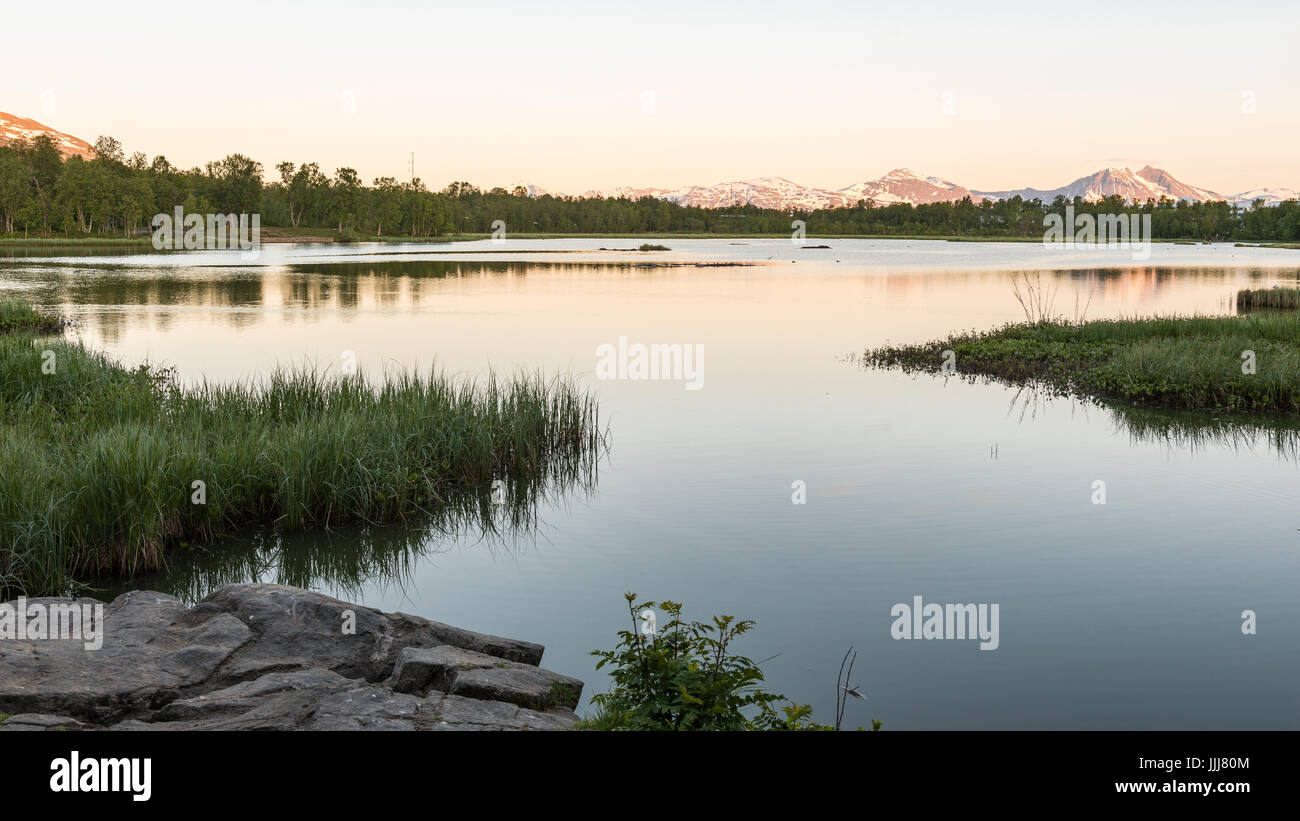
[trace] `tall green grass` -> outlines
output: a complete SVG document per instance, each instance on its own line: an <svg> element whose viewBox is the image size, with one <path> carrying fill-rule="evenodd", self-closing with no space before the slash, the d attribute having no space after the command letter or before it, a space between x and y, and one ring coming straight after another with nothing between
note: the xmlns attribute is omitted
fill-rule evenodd
<svg viewBox="0 0 1300 821"><path fill-rule="evenodd" d="M0 336L0 415L4 429L0 449L0 586L32 593L62 592L74 576L99 573L134 573L162 568L168 549L183 543L210 541L243 526L262 522L286 530L393 521L436 510L461 491L481 492L499 478L510 489L538 481L569 479L591 469L605 443L594 399L568 381L523 374L510 379L454 380L439 373L389 375L372 383L363 375L333 376L311 368L283 369L253 382L181 388L170 373L147 367L127 368L77 343L10 333ZM205 483L206 503L194 504L195 482ZM43 372L48 350L53 353L54 373Z"/></svg>

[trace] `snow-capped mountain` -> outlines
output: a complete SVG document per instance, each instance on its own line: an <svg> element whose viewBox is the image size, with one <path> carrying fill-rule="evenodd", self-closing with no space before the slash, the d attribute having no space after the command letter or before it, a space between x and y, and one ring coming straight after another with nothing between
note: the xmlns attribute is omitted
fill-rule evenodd
<svg viewBox="0 0 1300 821"><path fill-rule="evenodd" d="M1173 199L1185 199L1201 201L1209 201L1226 199L1221 195L1207 189L1192 186L1177 180L1165 170L1146 165L1137 172L1137 176L1146 181L1157 186Z"/></svg>
<svg viewBox="0 0 1300 821"><path fill-rule="evenodd" d="M893 170L881 178L860 183L840 189L836 192L843 195L851 205L859 200L872 200L878 205L898 203L922 204L940 202L959 201L968 196L977 204L984 198L960 185L935 177L921 177L907 168Z"/></svg>
<svg viewBox="0 0 1300 821"><path fill-rule="evenodd" d="M724 182L708 186L686 186L675 189L622 187L600 191L588 191L581 197L623 197L634 199L649 196L668 200L683 206L709 208L729 207L748 204L761 208L785 210L810 210L835 207L850 204L844 196L836 192L804 186L780 177L763 177L754 179Z"/></svg>
<svg viewBox="0 0 1300 821"><path fill-rule="evenodd" d="M94 156L93 146L83 140L56 130L39 122L0 111L0 146L21 138L30 140L41 134L48 134L54 138L56 145L64 157L75 155L91 160Z"/></svg>
<svg viewBox="0 0 1300 821"><path fill-rule="evenodd" d="M1045 190L1030 188L1002 191L987 191L975 192L991 199L1007 199L1017 195L1027 200L1034 198L1050 203L1056 196L1063 196L1067 199L1082 198L1086 201L1093 201L1116 195L1122 196L1125 200L1139 202L1166 197L1177 200L1184 199L1201 201L1224 200L1228 198L1209 190L1188 185L1178 180L1166 171L1148 165L1136 172L1128 168L1107 168L1058 188Z"/></svg>
<svg viewBox="0 0 1300 821"><path fill-rule="evenodd" d="M1223 200L1247 205L1256 197L1262 197L1270 204L1297 197L1296 192L1282 188L1261 188L1230 197L1180 181L1167 171L1148 165L1137 171L1126 168L1107 168L1055 189L1027 188L997 191L975 191L939 177L924 177L906 168L896 169L881 177L832 190L807 187L780 177L767 177L702 186L686 186L678 189L625 187L584 192L581 197L625 197L633 199L649 196L668 200L682 205L715 208L749 204L763 208L800 211L849 206L868 199L878 205L905 203L916 205L941 202L956 202L968 197L974 202L1020 197L1050 202L1058 196L1094 201L1117 195L1129 201L1143 203L1150 199L1209 201Z"/></svg>
<svg viewBox="0 0 1300 821"><path fill-rule="evenodd" d="M924 177L906 168L896 169L881 177L832 190L807 187L778 176L700 186L686 186L674 189L621 187L583 192L581 198L624 197L635 200L649 195L683 205L710 208L729 207L748 203L761 208L794 211L853 206L860 200L871 200L877 205L904 203L915 205L940 202L957 202L968 196L973 201L1008 199L1019 194L1025 200L1039 199L1048 204L1058 196L1094 201L1115 195L1137 203L1164 198L1198 201L1224 201L1248 207L1257 197L1272 205L1291 199L1300 199L1300 192L1289 188L1261 187L1230 196L1182 182L1165 170L1148 165L1138 170L1110 167L1055 189L1026 188L995 191L976 191L937 177Z"/></svg>
<svg viewBox="0 0 1300 821"><path fill-rule="evenodd" d="M1242 192L1229 198L1231 202L1247 207L1257 199L1263 199L1266 205L1275 205L1286 200L1300 200L1300 191L1284 188L1270 188L1264 187Z"/></svg>
<svg viewBox="0 0 1300 821"><path fill-rule="evenodd" d="M719 183L708 186L685 186L677 189L624 187L584 192L582 198L623 197L634 199L650 196L668 200L684 206L715 208L749 204L761 208L801 211L850 206L863 199L869 199L879 204L906 202L916 204L959 200L968 196L977 202L981 199L962 186L934 177L922 177L906 169L897 169L878 179L859 183L834 190L820 189L802 185L780 177L768 177Z"/></svg>

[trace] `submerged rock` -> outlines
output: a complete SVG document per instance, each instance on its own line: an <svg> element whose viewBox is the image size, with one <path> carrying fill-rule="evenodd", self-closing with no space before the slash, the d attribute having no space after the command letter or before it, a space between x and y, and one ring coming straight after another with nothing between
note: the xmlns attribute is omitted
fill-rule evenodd
<svg viewBox="0 0 1300 821"><path fill-rule="evenodd" d="M276 584L224 586L190 608L174 596L148 591L127 592L103 606L102 646L90 650L82 639L14 638L0 642L0 729L293 730L564 729L574 724L583 682L538 668L544 649L538 644L476 633L406 614L389 614L301 589ZM68 605L71 599L30 599L27 604ZM100 603L78 598L76 605Z"/></svg>

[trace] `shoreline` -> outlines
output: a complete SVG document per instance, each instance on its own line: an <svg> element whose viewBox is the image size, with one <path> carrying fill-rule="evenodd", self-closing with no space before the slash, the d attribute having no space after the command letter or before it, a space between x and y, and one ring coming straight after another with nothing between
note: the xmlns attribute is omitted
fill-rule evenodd
<svg viewBox="0 0 1300 821"><path fill-rule="evenodd" d="M265 244L331 244L344 245L370 243L397 244L444 244L490 240L491 234L462 234L423 238L376 236L349 238L311 234L263 234L260 241ZM567 239L719 239L734 240L757 239L790 239L789 233L755 233L751 234L658 232L650 233L550 233L521 232L508 234L510 239L562 240ZM850 239L916 241L927 240L953 242L1043 243L1041 236L1023 237L998 235L826 234L809 232L806 239ZM152 247L152 240L147 238L56 237L0 237L0 246L91 247ZM1237 247L1300 249L1300 245L1290 241L1244 241L1228 239L1208 241L1192 237L1154 238L1146 241L1163 244L1206 245L1230 243Z"/></svg>

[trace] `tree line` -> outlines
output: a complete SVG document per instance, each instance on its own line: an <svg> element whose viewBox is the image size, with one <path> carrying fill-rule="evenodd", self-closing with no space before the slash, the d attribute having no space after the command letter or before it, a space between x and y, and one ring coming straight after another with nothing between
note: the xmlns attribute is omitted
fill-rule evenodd
<svg viewBox="0 0 1300 821"><path fill-rule="evenodd" d="M1018 196L994 202L965 200L921 205L879 204L864 199L852 206L810 211L787 211L744 205L712 209L679 205L651 197L637 199L531 196L523 187L481 189L462 181L434 192L419 178L408 181L379 176L367 186L353 168L339 168L329 175L315 163L280 162L267 183L262 164L242 154L233 154L200 168L177 169L162 154L151 159L138 152L127 157L117 139L99 137L90 160L74 155L64 160L51 136L44 135L0 146L0 233L42 237L138 236L147 233L152 216L182 207L186 213L260 213L263 228L326 229L346 239L367 236L426 238L491 232L496 221L504 221L509 233L610 234L671 233L789 235L795 218L804 220L809 234L902 236L1039 237L1044 233L1044 217L1073 205L1077 213L1151 214L1154 239L1300 241L1300 203L1293 201L1266 207L1259 201L1244 209L1225 202L1158 200L1134 205L1117 196L1098 202L1025 200Z"/></svg>

